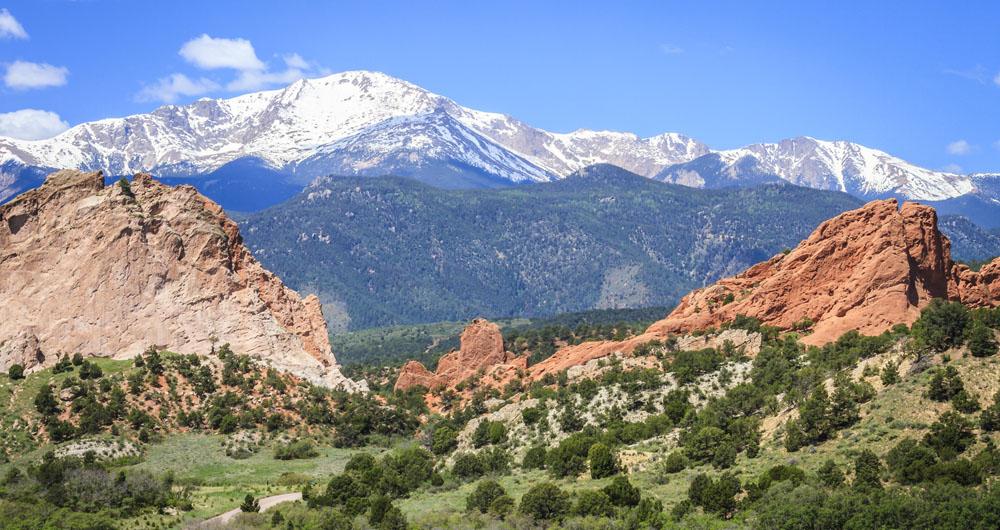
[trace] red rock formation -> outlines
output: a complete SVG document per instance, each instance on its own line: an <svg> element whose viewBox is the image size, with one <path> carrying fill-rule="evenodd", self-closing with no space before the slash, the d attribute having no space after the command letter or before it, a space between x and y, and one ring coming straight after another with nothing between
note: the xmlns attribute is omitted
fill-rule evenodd
<svg viewBox="0 0 1000 530"><path fill-rule="evenodd" d="M688 294L668 317L652 325L647 332L660 336L716 326L732 320L738 314L754 317L769 325L786 328L807 318L814 322L813 332L802 339L808 344L821 344L834 340L846 331L857 330L865 334L878 334L899 323L910 324L918 318L920 311L933 297L944 297L974 306L997 305L1000 301L1000 259L986 265L979 274L951 261L949 240L938 231L936 213L932 207L907 202L899 210L894 199L874 202L826 221L790 253L776 256L737 275Z"/></svg>
<svg viewBox="0 0 1000 530"><path fill-rule="evenodd" d="M256 261L242 242L237 226L220 207L189 186L168 187L145 175L137 175L128 191L117 185L104 187L102 174L63 170L49 176L41 187L23 194L0 208L0 345L15 338L26 345L25 334L35 338L46 356L43 364L54 363L53 354L61 353L131 357L152 344L183 353L208 353L214 343L230 343L234 351L248 354L319 384L356 389L363 387L343 377L333 356L318 299L312 295L304 300Z"/></svg>
<svg viewBox="0 0 1000 530"><path fill-rule="evenodd" d="M790 253L778 255L739 274L688 294L671 314L653 325L643 334L624 341L595 341L564 347L549 358L524 370L526 380L533 381L617 352L629 353L642 344L731 322L738 314L757 318L766 324L787 329L807 318L813 321L813 332L802 339L806 343L819 345L832 341L851 329L867 334L878 334L899 323L910 324L919 317L920 310L936 296L959 301L971 306L1000 306L1000 258L975 271L951 261L949 240L938 231L936 213L932 207L906 202L900 210L895 200L875 201L826 221ZM513 363L494 346L491 354L464 356L458 351L443 358L437 374L431 373L417 362L406 363L397 383L397 389L419 384L429 387L450 386L483 369L483 385L500 386L514 377Z"/></svg>
<svg viewBox="0 0 1000 530"><path fill-rule="evenodd" d="M493 378L500 377L500 372L526 368L526 357L517 358L504 350L503 339L499 326L484 319L474 319L464 330L460 338L460 348L441 357L436 372L431 372L418 361L409 361L402 368L395 385L396 389L404 390L416 386L422 386L430 389L453 386L475 375L480 374Z"/></svg>

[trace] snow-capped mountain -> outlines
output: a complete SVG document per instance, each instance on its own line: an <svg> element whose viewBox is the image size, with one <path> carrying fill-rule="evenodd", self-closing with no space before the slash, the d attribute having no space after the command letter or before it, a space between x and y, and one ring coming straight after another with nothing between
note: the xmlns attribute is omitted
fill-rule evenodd
<svg viewBox="0 0 1000 530"><path fill-rule="evenodd" d="M283 89L258 92L227 99L203 99L188 105L168 105L149 113L80 124L49 140L29 141L0 138L0 160L10 181L16 167L100 169L111 175L148 171L165 176L201 175L248 156L291 174L301 183L326 173L370 174L422 172L421 168L447 168L458 175L468 170L477 183L484 178L507 182L550 181L595 162L608 161L648 175L667 165L692 159L709 151L702 143L675 133L644 139L628 133L585 131L561 134L536 129L506 115L473 110L412 84L380 73L358 71L300 80Z"/></svg>
<svg viewBox="0 0 1000 530"><path fill-rule="evenodd" d="M799 185L820 189L837 190L861 197L901 196L906 198L930 201L944 200L972 193L975 189L971 176L933 171L919 167L881 151L846 141L825 141L807 137L800 137L775 143L756 144L733 150L717 151L691 161L669 166L654 177L660 180L699 187L720 187L757 182L783 180Z"/></svg>
<svg viewBox="0 0 1000 530"><path fill-rule="evenodd" d="M783 181L816 188L838 190L862 197L892 196L929 201L952 201L958 214L972 204L986 215L1000 207L1000 186L996 175L960 175L921 168L880 151L845 141L830 142L806 137L724 151L711 151L704 143L674 132L642 139L633 133L581 130L569 133L555 133L536 128L507 115L471 109L405 81L375 72L351 71L316 79L301 79L282 89L257 92L226 99L203 99L187 105L167 105L147 114L82 123L49 140L25 141L0 137L0 202L39 183L48 169L68 167L104 171L111 176L146 171L174 181L187 179L230 208L250 210L282 201L318 175L405 175L442 187L480 187L557 180L591 164L610 163L641 175L696 187L742 186Z"/></svg>
<svg viewBox="0 0 1000 530"><path fill-rule="evenodd" d="M986 198L993 203L1000 205L1000 173L976 173L970 175L976 194Z"/></svg>

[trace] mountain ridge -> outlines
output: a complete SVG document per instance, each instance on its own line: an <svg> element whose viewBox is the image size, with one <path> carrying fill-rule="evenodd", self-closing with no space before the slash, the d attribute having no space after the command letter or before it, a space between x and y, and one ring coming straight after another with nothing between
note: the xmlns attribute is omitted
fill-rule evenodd
<svg viewBox="0 0 1000 530"><path fill-rule="evenodd" d="M303 186L317 176L328 174L380 175L401 174L446 187L482 187L557 180L595 163L611 163L644 176L695 186L743 185L782 180L818 188L845 191L866 199L891 195L920 200L953 200L975 195L1000 210L1000 189L979 185L973 176L926 170L883 152L846 141L831 142L804 137L716 152L700 141L678 133L665 133L645 138L626 132L580 130L561 134L533 127L509 115L472 109L406 81L377 72L351 71L314 79L301 79L286 87L223 99L201 99L186 105L167 105L146 113L79 124L52 139L28 141L0 138L0 201L37 183L30 171L68 167L104 171L111 176L151 171L161 178L199 178L246 157L257 161L261 173L269 172L285 187ZM232 210L259 209L259 205L243 198L229 202L224 195L215 196ZM955 213L982 205L957 203ZM291 196L288 191L281 191L272 204Z"/></svg>

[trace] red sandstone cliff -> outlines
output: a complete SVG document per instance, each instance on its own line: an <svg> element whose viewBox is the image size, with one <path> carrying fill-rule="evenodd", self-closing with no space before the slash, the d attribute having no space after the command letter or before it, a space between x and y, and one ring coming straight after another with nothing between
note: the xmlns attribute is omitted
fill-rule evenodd
<svg viewBox="0 0 1000 530"><path fill-rule="evenodd" d="M813 332L802 339L808 344L822 344L834 340L846 331L855 329L865 334L878 334L899 323L910 324L918 318L920 311L932 298L939 297L959 301L972 306L997 305L1000 301L1000 260L995 260L977 273L951 261L949 240L937 229L937 215L932 207L907 202L899 209L894 199L873 202L824 222L804 241L789 253L776 256L737 275L688 294L668 317L652 325L647 332L657 335L685 332L720 325L740 314L758 318L765 324L786 328L807 318L814 323Z"/></svg>
<svg viewBox="0 0 1000 530"><path fill-rule="evenodd" d="M137 175L130 186L131 195L118 185L104 186L102 174L63 170L50 175L41 187L23 194L0 208L0 366L3 370L12 363L50 364L58 353L130 357L152 344L182 353L209 353L213 342L230 343L235 351L258 357L272 365L321 384L356 390L364 386L343 377L332 353L318 299L312 295L303 300L255 260L243 243L236 224L217 205L189 186L168 187L145 175Z"/></svg>
<svg viewBox="0 0 1000 530"><path fill-rule="evenodd" d="M527 359L523 357L518 358L504 349L503 339L499 326L484 319L474 319L464 330L460 338L460 348L441 357L436 372L430 372L418 361L410 361L403 366L395 385L396 389L404 390L416 386L422 386L430 389L453 386L481 372L485 375L492 375L498 370L525 368Z"/></svg>

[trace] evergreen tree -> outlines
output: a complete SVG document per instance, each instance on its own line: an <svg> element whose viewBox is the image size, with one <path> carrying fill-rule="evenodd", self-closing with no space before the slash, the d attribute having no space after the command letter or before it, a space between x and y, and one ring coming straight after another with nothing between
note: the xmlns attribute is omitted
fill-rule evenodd
<svg viewBox="0 0 1000 530"><path fill-rule="evenodd" d="M969 319L969 310L959 302L950 302L940 299L933 299L929 305L922 310L920 318L912 325L912 335L932 349L939 352L962 345L965 329Z"/></svg>
<svg viewBox="0 0 1000 530"><path fill-rule="evenodd" d="M34 406L39 413L44 416L53 416L58 414L60 409L59 404L50 385L45 384L40 388L34 399Z"/></svg>
<svg viewBox="0 0 1000 530"><path fill-rule="evenodd" d="M974 319L969 327L966 337L969 349L971 354L976 357L988 357L996 354L998 350L998 346L994 336L994 332L980 319Z"/></svg>
<svg viewBox="0 0 1000 530"><path fill-rule="evenodd" d="M882 487L880 476L882 469L882 465L878 457L871 451L867 449L861 452L855 459L855 475L853 485L855 489L862 490L881 489Z"/></svg>
<svg viewBox="0 0 1000 530"><path fill-rule="evenodd" d="M900 376L897 363L888 362L884 365L880 374L880 378L883 385L888 386L898 383L900 380Z"/></svg>
<svg viewBox="0 0 1000 530"><path fill-rule="evenodd" d="M591 478L598 479L614 475L618 472L619 466L616 455L609 447L602 443L596 443L590 447L588 454L588 459L590 466Z"/></svg>
<svg viewBox="0 0 1000 530"><path fill-rule="evenodd" d="M251 494L247 494L243 502L240 506L240 511L247 513L255 513L260 511L259 502Z"/></svg>

